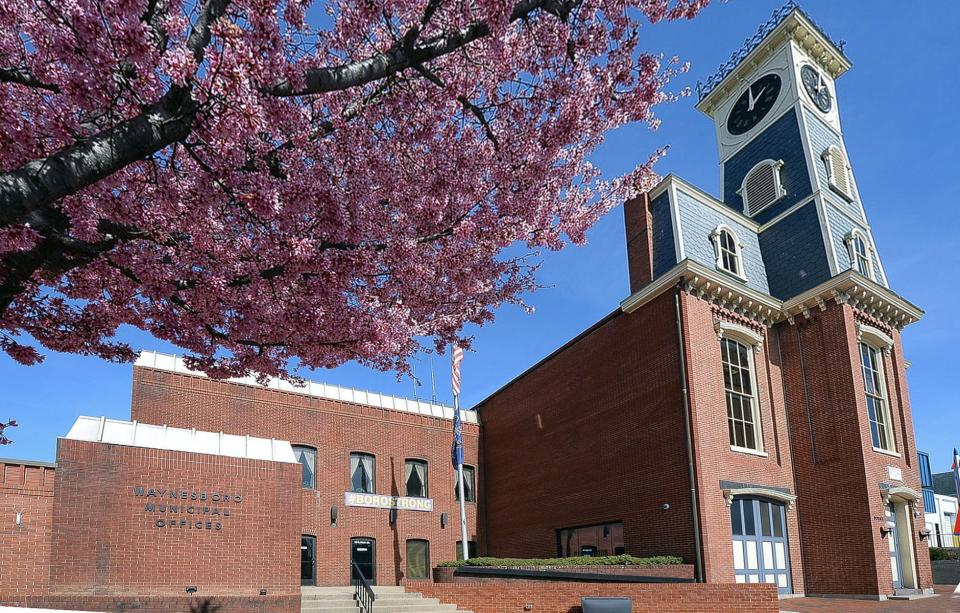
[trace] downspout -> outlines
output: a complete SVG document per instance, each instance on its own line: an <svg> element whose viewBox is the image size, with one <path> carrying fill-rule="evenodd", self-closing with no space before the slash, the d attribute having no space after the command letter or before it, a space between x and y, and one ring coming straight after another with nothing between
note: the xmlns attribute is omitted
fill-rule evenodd
<svg viewBox="0 0 960 613"><path fill-rule="evenodd" d="M689 399L686 362L685 341L682 326L682 313L680 297L683 281L677 284L675 291L675 305L676 325L679 355L679 365L681 389L681 394L683 405L686 449L690 491L691 497L691 516L693 528L695 555L695 582L704 582L703 562L700 523L698 494L695 470L692 434L692 422Z"/></svg>

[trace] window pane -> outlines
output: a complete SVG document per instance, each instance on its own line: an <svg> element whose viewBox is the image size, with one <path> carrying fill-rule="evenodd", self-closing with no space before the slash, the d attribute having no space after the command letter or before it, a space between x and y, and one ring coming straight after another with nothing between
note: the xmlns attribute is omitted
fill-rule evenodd
<svg viewBox="0 0 960 613"><path fill-rule="evenodd" d="M756 534L754 515L754 500L745 500L743 503L743 511L744 516L743 520L744 526L744 534L752 536Z"/></svg>
<svg viewBox="0 0 960 613"><path fill-rule="evenodd" d="M467 544L468 555L471 559L476 557L476 543L473 541L468 541ZM462 560L463 558L462 541L456 541L456 560ZM566 554L562 554L561 557L566 557Z"/></svg>
<svg viewBox="0 0 960 613"><path fill-rule="evenodd" d="M311 489L315 489L316 485L316 474L315 470L316 462L316 450L312 448L303 446L292 446L295 456L302 466L302 487Z"/></svg>
<svg viewBox="0 0 960 613"><path fill-rule="evenodd" d="M475 491L474 468L465 465L463 466L464 484L464 493L466 502L475 502ZM455 474L455 500L460 501L459 486L459 475Z"/></svg>
<svg viewBox="0 0 960 613"><path fill-rule="evenodd" d="M350 459L351 481L352 491L363 493L374 493L375 487L375 462L374 457L367 454L351 454Z"/></svg>
<svg viewBox="0 0 960 613"><path fill-rule="evenodd" d="M429 542L422 540L408 540L406 543L406 564L407 566L406 579L428 579L429 557Z"/></svg>
<svg viewBox="0 0 960 613"><path fill-rule="evenodd" d="M772 536L770 513L770 504L766 501L761 501L759 504L759 508L761 528L761 536Z"/></svg>
<svg viewBox="0 0 960 613"><path fill-rule="evenodd" d="M427 466L426 462L417 460L407 460L405 464L405 473L406 495L413 497L427 497Z"/></svg>
<svg viewBox="0 0 960 613"><path fill-rule="evenodd" d="M741 513L742 501L736 498L730 508L731 512L732 533L739 536L743 534L743 531Z"/></svg>
<svg viewBox="0 0 960 613"><path fill-rule="evenodd" d="M772 504L771 506L773 517L773 532L775 537L784 537L784 528L783 506L779 504Z"/></svg>

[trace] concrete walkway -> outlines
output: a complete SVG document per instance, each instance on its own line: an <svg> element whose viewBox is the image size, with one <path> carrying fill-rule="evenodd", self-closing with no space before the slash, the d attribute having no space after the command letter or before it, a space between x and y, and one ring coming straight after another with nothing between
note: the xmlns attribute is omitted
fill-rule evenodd
<svg viewBox="0 0 960 613"><path fill-rule="evenodd" d="M935 589L937 596L909 601L877 601L813 598L805 598L782 600L780 604L781 613L822 613L826 612L835 613L960 613L960 594L953 593L956 586L950 585L936 585Z"/></svg>

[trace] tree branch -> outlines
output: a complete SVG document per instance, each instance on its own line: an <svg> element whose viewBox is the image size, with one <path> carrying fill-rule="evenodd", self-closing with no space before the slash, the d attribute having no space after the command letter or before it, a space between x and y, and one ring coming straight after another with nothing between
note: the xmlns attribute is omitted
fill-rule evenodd
<svg viewBox="0 0 960 613"><path fill-rule="evenodd" d="M485 21L477 21L461 29L432 37L417 45L410 46L401 40L385 52L340 66L319 68L307 70L304 75L305 87L297 88L285 81L268 88L267 92L278 97L301 96L348 89L369 83L448 54L478 39L490 35L490 25ZM511 21L526 18L539 8L561 17L560 5L554 0L522 0L515 5L511 15Z"/></svg>
<svg viewBox="0 0 960 613"><path fill-rule="evenodd" d="M44 82L37 78L31 73L25 69L11 68L0 68L0 82L7 82L16 83L28 87L42 89L56 93L60 93L60 89L57 85Z"/></svg>

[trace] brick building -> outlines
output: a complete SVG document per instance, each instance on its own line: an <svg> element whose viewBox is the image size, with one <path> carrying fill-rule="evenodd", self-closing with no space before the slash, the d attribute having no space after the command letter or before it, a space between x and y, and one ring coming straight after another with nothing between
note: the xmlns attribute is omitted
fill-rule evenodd
<svg viewBox="0 0 960 613"><path fill-rule="evenodd" d="M468 527L472 550L498 556L533 557L616 554L682 555L708 583L774 583L782 594L888 595L928 591L932 588L901 331L923 312L890 289L846 153L834 83L851 65L843 53L801 10L787 5L703 87L697 107L715 122L720 151L721 199L672 175L624 207L631 293L607 316L479 404L476 412L463 411ZM176 357L144 352L134 369L131 420L122 428L180 429L219 447L191 449L100 438L61 439L56 464L1 462L0 513L16 512L16 527L0 522L0 537L14 546L0 549L0 602L70 603L69 596L122 590L160 599L194 581L226 594L275 597L280 611L300 585L345 585L356 571L383 585L428 580L433 563L457 556L459 536L455 473L449 462L453 408L316 383L257 385L256 380L214 381L188 371ZM136 489L249 492L257 520L190 534L159 522L135 494ZM162 537L216 548L241 534L265 553L251 559L235 551L197 571L178 568ZM224 441L283 444L300 464L222 454ZM156 574L145 558L175 570ZM93 490L102 500L82 502Z"/></svg>
<svg viewBox="0 0 960 613"><path fill-rule="evenodd" d="M834 83L851 65L843 53L801 10L789 4L699 89L698 108L715 122L719 143L722 198L717 199L674 175L624 207L631 293L618 309L496 392L477 407L483 421L484 541L488 550L503 555L569 555L579 553L680 554L696 563L706 582L773 582L784 593L888 596L932 589L901 330L923 314L889 287L846 153Z"/></svg>

